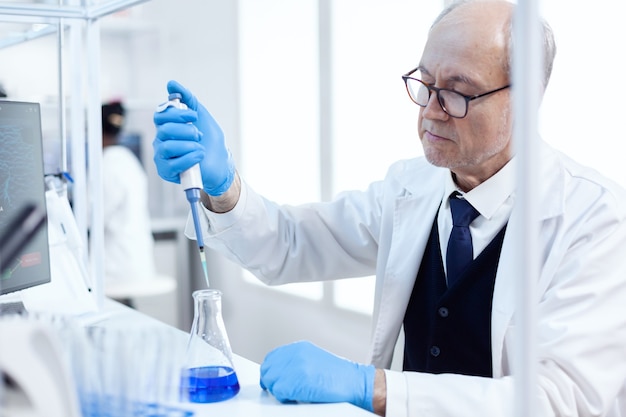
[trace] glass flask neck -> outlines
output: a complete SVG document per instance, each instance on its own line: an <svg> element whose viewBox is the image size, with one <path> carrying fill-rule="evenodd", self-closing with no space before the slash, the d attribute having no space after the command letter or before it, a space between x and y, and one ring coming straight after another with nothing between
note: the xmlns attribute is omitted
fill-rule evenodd
<svg viewBox="0 0 626 417"><path fill-rule="evenodd" d="M192 295L194 300L194 316L191 333L204 339L206 336L205 332L210 329L217 336L223 335L226 338L226 333L221 310L221 297L222 293L218 290L202 290L194 291Z"/></svg>

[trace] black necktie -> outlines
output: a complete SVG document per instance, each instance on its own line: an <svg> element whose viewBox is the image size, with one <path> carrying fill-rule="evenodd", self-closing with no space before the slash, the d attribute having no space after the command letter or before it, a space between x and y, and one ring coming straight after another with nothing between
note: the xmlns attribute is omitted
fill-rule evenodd
<svg viewBox="0 0 626 417"><path fill-rule="evenodd" d="M446 258L447 275L448 287L451 287L465 269L473 260L473 253L472 240L469 228L470 223L479 215L478 211L466 200L457 198L454 194L449 200L452 214L453 225L448 244Z"/></svg>

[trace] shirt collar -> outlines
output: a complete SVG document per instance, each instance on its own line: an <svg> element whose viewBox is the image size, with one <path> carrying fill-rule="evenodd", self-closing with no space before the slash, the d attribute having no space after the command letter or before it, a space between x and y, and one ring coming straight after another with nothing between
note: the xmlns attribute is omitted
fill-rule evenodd
<svg viewBox="0 0 626 417"><path fill-rule="evenodd" d="M447 199L453 192L457 192L464 198L485 218L490 219L497 210L507 199L513 195L515 188L516 160L514 156L510 161L506 164L494 175L467 193L461 191L455 183L452 176L452 172L446 177L444 201L447 205Z"/></svg>

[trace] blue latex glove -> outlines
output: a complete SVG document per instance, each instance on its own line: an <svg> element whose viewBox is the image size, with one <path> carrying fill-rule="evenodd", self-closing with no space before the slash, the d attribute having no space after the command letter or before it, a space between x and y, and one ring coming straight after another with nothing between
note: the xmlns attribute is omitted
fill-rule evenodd
<svg viewBox="0 0 626 417"><path fill-rule="evenodd" d="M276 348L267 355L260 369L261 374L260 381L261 387L267 390L281 402L293 401L327 403L348 402L373 412L373 396L375 372L375 366L359 364L337 356L309 342L304 341L290 344Z"/></svg>
<svg viewBox="0 0 626 417"><path fill-rule="evenodd" d="M231 154L225 144L223 132L217 123L207 110L196 98L192 93L176 81L169 81L167 85L168 93L180 93L182 97L181 101L187 105L188 109L179 109L170 107L161 112L157 111L154 115L154 121L157 131L153 142L154 160L159 176L165 180L176 183L180 183L180 174L194 165L200 163L204 191L210 195L219 196L229 189L234 179L235 169Z"/></svg>

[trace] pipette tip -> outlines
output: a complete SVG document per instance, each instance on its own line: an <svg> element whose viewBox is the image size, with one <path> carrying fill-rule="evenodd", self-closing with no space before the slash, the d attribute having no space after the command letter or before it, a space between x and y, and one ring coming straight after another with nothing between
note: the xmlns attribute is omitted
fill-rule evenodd
<svg viewBox="0 0 626 417"><path fill-rule="evenodd" d="M208 273L206 260L206 256L204 252L204 247L199 247L199 251L202 265L205 277L206 285L207 283L207 288L210 288L208 276Z"/></svg>

